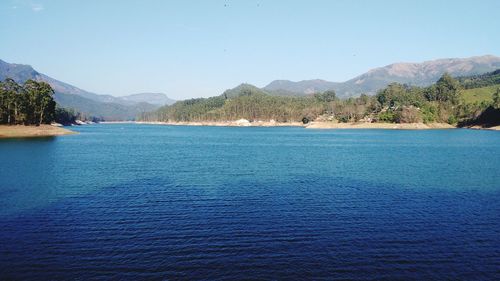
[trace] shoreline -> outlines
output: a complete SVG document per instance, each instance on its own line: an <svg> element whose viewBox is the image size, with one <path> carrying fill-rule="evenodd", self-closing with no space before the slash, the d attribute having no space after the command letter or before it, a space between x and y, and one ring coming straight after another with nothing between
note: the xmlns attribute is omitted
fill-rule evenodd
<svg viewBox="0 0 500 281"><path fill-rule="evenodd" d="M12 125L0 125L0 139L17 138L22 138L45 137L50 137L66 135L77 134L76 132L63 128L51 125L44 124L39 126Z"/></svg>
<svg viewBox="0 0 500 281"><path fill-rule="evenodd" d="M500 125L489 127L483 127L477 125L473 126L467 127L468 129L481 130L487 130L496 131L500 131Z"/></svg>
<svg viewBox="0 0 500 281"><path fill-rule="evenodd" d="M371 123L366 122L350 123L322 122L311 122L307 124L303 124L302 122L289 122L285 123L281 122L259 121L253 122L225 121L211 121L189 122L173 122L139 121L105 121L100 124L142 124L155 125L178 126L204 126L227 127L302 127L308 129L376 129L399 130L425 130L448 129L458 129L493 130L497 131L500 130L500 126L486 127L477 126L465 127L459 127L444 123Z"/></svg>
<svg viewBox="0 0 500 281"><path fill-rule="evenodd" d="M430 124L418 123L369 123L365 122L353 123L318 122L311 122L307 124L303 124L302 122L291 122L287 123L277 122L262 121L243 123L238 123L238 121L222 121L200 122L163 122L131 121L123 122L117 121L119 122L101 122L104 123L114 123L118 124L123 123L146 124L155 125L187 126L205 126L228 127L300 127L308 129L384 129L407 130L447 129L456 129L457 127L444 123L434 123Z"/></svg>

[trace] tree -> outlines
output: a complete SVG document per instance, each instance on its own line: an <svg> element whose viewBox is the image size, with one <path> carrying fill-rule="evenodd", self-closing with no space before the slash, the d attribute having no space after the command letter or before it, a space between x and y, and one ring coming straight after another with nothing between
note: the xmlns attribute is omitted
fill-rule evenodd
<svg viewBox="0 0 500 281"><path fill-rule="evenodd" d="M493 95L493 104L492 106L497 109L500 109L500 88L497 88L496 92Z"/></svg>
<svg viewBox="0 0 500 281"><path fill-rule="evenodd" d="M458 104L462 87L459 82L459 81L450 76L448 73L444 73L440 79L433 86L428 88L425 95L428 100L431 101L445 102L449 102L454 105Z"/></svg>
<svg viewBox="0 0 500 281"><path fill-rule="evenodd" d="M396 115L394 120L398 123L417 123L422 122L422 117L420 112L416 107L412 106L406 107L408 106L404 106Z"/></svg>
<svg viewBox="0 0 500 281"><path fill-rule="evenodd" d="M7 122L8 115L7 113L7 109L8 93L5 89L4 83L0 81L0 124L3 124Z"/></svg>
<svg viewBox="0 0 500 281"><path fill-rule="evenodd" d="M58 107L56 107L55 112L54 120L58 123L60 124L67 125L74 124L77 118L77 114L73 109L69 109Z"/></svg>
<svg viewBox="0 0 500 281"><path fill-rule="evenodd" d="M38 97L39 107L39 117L38 124L40 125L43 123L49 123L54 120L55 108L56 104L53 98L54 91L49 84L44 82L39 82L39 93Z"/></svg>
<svg viewBox="0 0 500 281"><path fill-rule="evenodd" d="M422 106L425 100L422 92L421 88L408 86L408 85L396 83L391 83L384 89L378 93L376 97L378 102L384 107L388 107L393 109L397 109L406 106L408 107L413 106L418 108Z"/></svg>
<svg viewBox="0 0 500 281"><path fill-rule="evenodd" d="M28 114L27 123L32 124L40 125L43 123L49 123L53 121L55 109L55 103L53 97L54 92L50 85L44 82L38 82L30 79L25 82L23 86L24 90L26 91L28 103L28 107L27 116Z"/></svg>
<svg viewBox="0 0 500 281"><path fill-rule="evenodd" d="M334 90L327 90L322 93L318 93L314 94L315 99L320 102L331 102L336 100L336 94Z"/></svg>
<svg viewBox="0 0 500 281"><path fill-rule="evenodd" d="M398 103L406 90L404 85L397 83L391 83L384 89L380 91L379 92L376 97L378 102L383 106L387 106L391 108L398 106Z"/></svg>
<svg viewBox="0 0 500 281"><path fill-rule="evenodd" d="M24 102L24 93L22 87L16 83L13 79L8 78L2 83L3 101L4 112L7 124L13 124L18 123L22 121L22 114Z"/></svg>

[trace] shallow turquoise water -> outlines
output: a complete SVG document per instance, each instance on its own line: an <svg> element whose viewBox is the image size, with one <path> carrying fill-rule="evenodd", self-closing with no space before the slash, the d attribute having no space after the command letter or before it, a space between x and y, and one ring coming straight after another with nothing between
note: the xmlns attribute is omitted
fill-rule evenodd
<svg viewBox="0 0 500 281"><path fill-rule="evenodd" d="M301 128L247 128L191 127L115 124L76 127L80 135L55 138L0 141L0 279L240 279L435 279L492 280L500 278L500 132L460 130L408 131L376 130L309 130Z"/></svg>

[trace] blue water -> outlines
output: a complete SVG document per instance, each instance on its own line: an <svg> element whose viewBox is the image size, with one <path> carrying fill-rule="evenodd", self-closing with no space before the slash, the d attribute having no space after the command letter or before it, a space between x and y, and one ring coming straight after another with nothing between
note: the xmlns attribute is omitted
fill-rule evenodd
<svg viewBox="0 0 500 281"><path fill-rule="evenodd" d="M115 124L75 127L81 134L56 138L0 140L0 280L178 279L195 280L279 279L432 280L500 280L500 132L463 130L403 131L379 130L309 130L301 128L245 128L187 127Z"/></svg>

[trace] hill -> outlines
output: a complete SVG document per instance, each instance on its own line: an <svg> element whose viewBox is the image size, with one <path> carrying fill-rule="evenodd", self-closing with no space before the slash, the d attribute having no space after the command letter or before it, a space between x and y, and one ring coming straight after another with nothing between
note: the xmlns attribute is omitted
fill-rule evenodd
<svg viewBox="0 0 500 281"><path fill-rule="evenodd" d="M280 122L293 122L302 119L305 113L304 111L310 107L316 102L314 98L310 97L282 96L278 96L250 84L242 84L234 88L227 90L220 95L208 98L199 98L179 101L169 106L165 106L153 112L141 115L141 120L146 121L172 121L176 122L203 121L219 121L236 120L241 118L251 120L274 120Z"/></svg>
<svg viewBox="0 0 500 281"><path fill-rule="evenodd" d="M360 122L365 123L440 123L440 127L445 123L455 126L492 126L499 123L498 115L500 101L497 95L492 93L499 85L494 84L499 71L495 71L487 74L463 77L456 79L445 72L435 83L426 87L412 86L396 83L391 83L373 96L364 95L354 98L340 99L331 91L300 96L282 96L272 95L270 91L263 90L250 84L242 84L232 89L227 90L221 95L208 98L200 98L176 102L172 105L162 107L156 111L142 115L140 120L147 121L180 122L221 122L225 124L230 121L246 119L252 122L280 122L284 123L317 121L331 124L338 123ZM474 88L463 90L464 85L476 86L481 85L489 85L488 87ZM478 95L479 91L487 91Z"/></svg>
<svg viewBox="0 0 500 281"><path fill-rule="evenodd" d="M462 97L466 103L477 103L486 102L488 103L493 101L493 94L500 90L500 69L490 72L479 75L465 76L456 78L460 83L464 89L462 93Z"/></svg>
<svg viewBox="0 0 500 281"><path fill-rule="evenodd" d="M263 88L264 90L276 92L278 93L282 91L289 93L288 95L294 94L297 95L304 95L311 94L328 90L339 88L340 83L331 82L319 79L313 80L305 80L297 82L294 82L286 80L276 80L272 82L268 85Z"/></svg>
<svg viewBox="0 0 500 281"><path fill-rule="evenodd" d="M233 98L246 95L247 96L255 94L264 94L269 95L269 92L261 89L253 85L245 83L242 83L236 87L231 89L226 90L222 95L226 98Z"/></svg>
<svg viewBox="0 0 500 281"><path fill-rule="evenodd" d="M142 113L152 111L158 108L157 106L146 103L139 103L132 106L124 105L119 103L107 102L100 102L77 95L58 92L56 90L54 98L57 103L62 107L75 109L77 111L82 113L87 116L92 116L102 120L111 121L133 120Z"/></svg>
<svg viewBox="0 0 500 281"><path fill-rule="evenodd" d="M420 63L396 63L373 69L365 73L347 81L339 83L316 79L317 80L305 80L296 82L285 80L275 80L262 89L272 91L284 91L304 95L331 89L335 90L338 96L343 98L357 96L364 94L372 95L389 84L395 82L423 87L428 86L435 82L446 72L455 77L475 75L493 71L500 68L500 57L488 55L466 58L453 58L428 61Z"/></svg>

